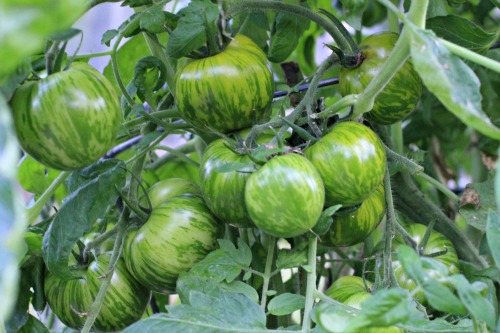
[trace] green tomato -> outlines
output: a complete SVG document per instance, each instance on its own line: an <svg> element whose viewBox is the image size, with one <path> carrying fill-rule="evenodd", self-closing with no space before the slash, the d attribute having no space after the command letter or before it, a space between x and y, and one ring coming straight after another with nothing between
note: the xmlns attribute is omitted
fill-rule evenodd
<svg viewBox="0 0 500 333"><path fill-rule="evenodd" d="M87 313L93 303L102 283L102 278L106 273L110 260L110 253L105 253L98 256L97 260L91 262L88 267L82 267L79 272L83 278L64 281L49 272L45 279L44 288L47 301L54 314L67 326L76 329L80 329L87 318L82 313ZM114 271L100 311L96 319L93 327L96 332L114 332L119 331L139 320L142 316L149 302L152 293L137 281L128 271L124 261L120 257Z"/></svg>
<svg viewBox="0 0 500 333"><path fill-rule="evenodd" d="M243 35L237 35L222 52L210 57L188 61L176 74L175 92L177 106L183 118L188 122L199 128L208 128L226 133L249 127L267 118L274 92L274 81L272 71L264 53L252 40Z"/></svg>
<svg viewBox="0 0 500 333"><path fill-rule="evenodd" d="M144 285L154 291L162 293L168 293L175 290L176 282L179 274L184 271L188 271L194 264L202 259L216 247L217 240L222 234L222 226L210 212L201 198L196 196L179 196L166 201L154 208L148 220L139 229L131 231L127 234L124 250L124 256L127 266L133 275Z"/></svg>
<svg viewBox="0 0 500 333"><path fill-rule="evenodd" d="M251 219L259 229L273 236L286 238L298 236L306 232L315 226L321 214L324 203L324 187L323 182L318 172L311 163L304 156L293 153L274 157L248 178L245 188L245 203Z"/></svg>
<svg viewBox="0 0 500 333"><path fill-rule="evenodd" d="M372 296L372 295L366 288L372 289L373 285L370 281L363 281L362 277L352 276L342 276L335 281L327 290L325 294L333 299L357 309L361 309L361 305L364 301ZM404 330L394 326L389 327L379 328L364 328L359 330L358 333L404 333Z"/></svg>
<svg viewBox="0 0 500 333"><path fill-rule="evenodd" d="M196 195L200 196L201 194L199 186L188 180L180 178L169 178L160 181L154 184L147 190L147 194L151 203L153 209L160 205L162 203L166 201L175 197L182 196ZM147 208L148 206L147 198L144 194L140 199L140 205Z"/></svg>
<svg viewBox="0 0 500 333"><path fill-rule="evenodd" d="M334 215L332 224L326 235L326 244L334 246L351 246L359 243L365 240L376 228L380 223L385 215L385 193L383 185L380 185L361 205L357 210L344 215Z"/></svg>
<svg viewBox="0 0 500 333"><path fill-rule="evenodd" d="M394 75L389 82L376 98L374 104L373 109L365 115L367 119L382 124L391 124L402 120L415 109L422 93L422 83L418 74L414 69L411 61L407 61L403 65ZM344 96L350 94L358 94L362 93L370 82L379 74L380 70L397 41L399 35L391 32L384 32L367 37L359 46L361 49L364 59L361 65L353 69L341 68L339 76L339 84L340 93Z"/></svg>
<svg viewBox="0 0 500 333"><path fill-rule="evenodd" d="M11 105L13 111L14 123L18 139L23 149L36 160L49 167L60 170L74 170L90 165L104 155L114 144L122 118L118 98L110 82L90 65L76 62L66 71L58 72L38 81L31 81L19 87L12 98Z"/></svg>
<svg viewBox="0 0 500 333"><path fill-rule="evenodd" d="M199 180L198 169L195 165L183 160L176 159L176 160L166 163L155 170L156 175L158 176L159 180L170 178L181 178L189 180L199 185ZM201 161L198 154L193 152L187 156L197 162Z"/></svg>
<svg viewBox="0 0 500 333"><path fill-rule="evenodd" d="M325 202L327 206L340 204L346 207L359 204L368 198L382 182L385 174L386 164L386 157L384 145L375 133L367 127L357 122L342 122L335 125L331 131L317 142L305 150L305 155L314 165L319 172L325 184L326 196Z"/></svg>

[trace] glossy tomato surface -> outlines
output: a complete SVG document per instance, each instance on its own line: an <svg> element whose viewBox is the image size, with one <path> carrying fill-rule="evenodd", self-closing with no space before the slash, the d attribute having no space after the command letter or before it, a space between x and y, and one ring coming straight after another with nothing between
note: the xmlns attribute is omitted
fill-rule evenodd
<svg viewBox="0 0 500 333"><path fill-rule="evenodd" d="M374 104L373 108L369 113L365 114L366 118L381 124L392 124L405 118L408 114L414 110L421 96L423 87L421 80L418 74L414 69L411 61L407 61L394 75L389 82L376 98ZM399 35L392 32L382 32L368 37L359 44L364 58L363 62L359 67L352 69L342 68L339 75L340 91L343 96L350 94L360 94L379 73L384 63L387 59L398 39Z"/></svg>
<svg viewBox="0 0 500 333"><path fill-rule="evenodd" d="M167 293L175 291L177 277L181 272L189 270L194 264L202 259L216 247L217 240L222 234L222 227L218 220L214 217L206 206L202 198L195 196L179 196L164 202L154 209L146 223L136 230L129 232L124 247L124 256L127 266L133 275L144 285L154 291Z"/></svg>
<svg viewBox="0 0 500 333"><path fill-rule="evenodd" d="M177 106L183 118L188 122L200 128L209 128L226 133L249 127L266 119L274 93L274 81L272 71L264 53L251 39L243 35L237 35L222 52L210 57L188 61L176 74L175 92Z"/></svg>
<svg viewBox="0 0 500 333"><path fill-rule="evenodd" d="M93 303L102 283L102 278L107 270L110 260L110 253L103 253L87 267L78 272L84 278L65 281L50 273L45 277L44 289L48 304L56 316L67 326L76 329L81 329L87 317L80 315L88 312ZM101 309L95 321L93 328L98 332L115 332L123 329L141 318L147 306L152 293L137 281L128 271L123 259L119 259L110 281L110 285L105 296Z"/></svg>
<svg viewBox="0 0 500 333"><path fill-rule="evenodd" d="M327 244L334 246L351 246L363 242L375 229L380 223L385 215L385 194L383 185L380 185L361 205L358 209L352 212L341 215L334 215L332 224L325 237Z"/></svg>
<svg viewBox="0 0 500 333"><path fill-rule="evenodd" d="M180 196L184 196L201 195L200 189L198 185L186 179L180 178L168 178L157 182L150 187L147 191L147 195L151 203L153 209L160 205L162 203L172 198ZM148 203L146 195L142 195L140 201L142 207L148 208Z"/></svg>
<svg viewBox="0 0 500 333"><path fill-rule="evenodd" d="M68 70L55 73L41 80L29 82L21 86L15 93L11 102L15 127L18 139L23 149L36 160L49 167L60 170L74 170L90 165L101 157L113 146L122 118L118 98L113 87L105 77L88 64L75 62Z"/></svg>
<svg viewBox="0 0 500 333"><path fill-rule="evenodd" d="M250 175L245 188L245 201L250 217L257 227L268 234L278 237L293 237L304 233L316 225L323 209L324 201L324 189L323 182L317 170L304 156L296 154L287 154L272 158L258 170Z"/></svg>
<svg viewBox="0 0 500 333"><path fill-rule="evenodd" d="M335 125L331 131L317 142L305 150L305 155L314 165L319 172L324 182L326 191L326 205L331 206L340 204L346 207L359 204L369 197L382 182L384 177L386 166L386 155L384 145L375 133L369 128L357 122L342 122Z"/></svg>

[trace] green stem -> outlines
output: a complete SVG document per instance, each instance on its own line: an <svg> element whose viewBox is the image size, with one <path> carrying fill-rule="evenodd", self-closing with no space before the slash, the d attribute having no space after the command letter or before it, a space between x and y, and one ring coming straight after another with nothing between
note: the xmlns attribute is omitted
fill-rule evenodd
<svg viewBox="0 0 500 333"><path fill-rule="evenodd" d="M395 152L399 153L399 154L403 153L404 149L404 142L403 137L402 122L400 121L395 123L390 126L391 131L391 135L394 147Z"/></svg>
<svg viewBox="0 0 500 333"><path fill-rule="evenodd" d="M103 52L90 54L85 54L75 55L74 58L75 61L83 60L87 60L93 58L99 57L110 56L112 53L112 51L107 51Z"/></svg>
<svg viewBox="0 0 500 333"><path fill-rule="evenodd" d="M389 147L385 146L386 156L387 154L387 159L394 161L397 164L401 165L404 169L404 171L408 172L413 175L415 175L423 173L424 169L424 167L397 153L390 149Z"/></svg>
<svg viewBox="0 0 500 333"><path fill-rule="evenodd" d="M161 60L165 64L166 70L166 81L169 88L172 94L174 93L175 79L175 68L172 62L173 60L167 57L165 51L164 53L163 47L156 36L151 34L143 33L144 37L149 48L152 54Z"/></svg>
<svg viewBox="0 0 500 333"><path fill-rule="evenodd" d="M309 237L308 252L308 263L309 269L307 273L307 280L305 297L306 297L302 323L302 332L309 332L311 325L311 312L314 305L315 298L314 297L314 292L316 289L316 272L317 250L317 237Z"/></svg>
<svg viewBox="0 0 500 333"><path fill-rule="evenodd" d="M384 237L384 250L383 254L384 266L383 287L392 287L397 286L397 282L395 278L393 269L392 268L392 240L394 236L395 232L395 225L397 224L392 193L390 173L387 167L386 172L384 179L384 184L386 207L386 211L387 217L385 226Z"/></svg>
<svg viewBox="0 0 500 333"><path fill-rule="evenodd" d="M276 246L276 238L272 236L266 234L264 238L268 243L268 249L265 268L263 280L262 292L261 301L261 307L264 313L267 305L267 294L269 286L270 279L272 276L272 265L274 261L274 254Z"/></svg>
<svg viewBox="0 0 500 333"><path fill-rule="evenodd" d="M155 148L155 146L159 144L161 141L167 137L169 133L167 131L163 133L159 136L159 137L152 141L148 146L144 148L139 152L138 152L124 163L129 164L136 161L141 158L145 156L146 153Z"/></svg>
<svg viewBox="0 0 500 333"><path fill-rule="evenodd" d="M429 183L435 187L445 195L452 201L456 204L458 203L460 199L459 198L456 194L446 187L447 186L434 178L424 173L420 173L415 175L417 177Z"/></svg>
<svg viewBox="0 0 500 333"><path fill-rule="evenodd" d="M149 169L156 170L168 162L174 160L178 158L175 154L168 154L159 158L154 162L146 167ZM191 140L184 144L179 147L176 148L176 151L180 153L187 154L194 152L196 148L197 144L197 142L200 140L197 136L195 139Z"/></svg>
<svg viewBox="0 0 500 333"><path fill-rule="evenodd" d="M389 30L393 32L399 33L400 30L398 17L394 12L389 10L388 13L388 22ZM398 6L399 4L399 0L391 0L391 2L394 6Z"/></svg>
<svg viewBox="0 0 500 333"><path fill-rule="evenodd" d="M45 191L36 202L33 206L27 209L27 217L28 225L32 225L36 220L39 216L47 202L54 194L58 187L63 184L63 182L67 179L70 174L69 172L61 172L59 175Z"/></svg>
<svg viewBox="0 0 500 333"><path fill-rule="evenodd" d="M345 108L354 105L357 101L359 95L355 94L351 94L343 97L336 102L332 105L324 110L314 115L314 119L325 119L331 117ZM301 119L296 123L299 125L305 123L306 119Z"/></svg>
<svg viewBox="0 0 500 333"><path fill-rule="evenodd" d="M113 46L113 47L111 51L111 61L113 73L117 84L120 90L130 106L134 106L135 102L134 100L127 91L125 86L124 85L119 72L118 62L117 57L117 53L118 47L123 37L122 35L119 35Z"/></svg>
<svg viewBox="0 0 500 333"><path fill-rule="evenodd" d="M180 117L180 113L179 112L176 108L172 108L172 109L158 111L150 114L151 115L158 119L174 118L178 118ZM128 129L138 126L148 121L148 119L144 117L139 117L124 123L123 126Z"/></svg>
<svg viewBox="0 0 500 333"><path fill-rule="evenodd" d="M352 52L356 51L351 46L354 42L351 36L342 34L342 32L331 22L322 16L304 7L296 5L287 4L277 1L253 0L251 1L242 1L236 2L227 10L228 15L233 15L253 9L260 9L264 10L268 9L282 12L286 12L294 15L298 15L306 18L316 23L331 35L341 50L345 51L348 50Z"/></svg>
<svg viewBox="0 0 500 333"><path fill-rule="evenodd" d="M500 74L500 62L494 60L484 56L453 43L445 40L441 38L438 38L441 43L451 52L456 55L460 57L468 60L487 68L496 72Z"/></svg>

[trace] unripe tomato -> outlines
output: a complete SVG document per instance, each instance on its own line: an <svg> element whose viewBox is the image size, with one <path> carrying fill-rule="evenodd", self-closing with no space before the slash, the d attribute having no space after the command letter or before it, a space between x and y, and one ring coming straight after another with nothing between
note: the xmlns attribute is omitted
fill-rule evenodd
<svg viewBox="0 0 500 333"><path fill-rule="evenodd" d="M366 118L375 122L382 124L392 124L405 118L408 114L414 110L419 100L422 93L422 83L418 74L414 69L411 61L407 61L394 75L390 81L375 99L373 108L369 113L365 114ZM395 45L399 35L392 32L384 32L367 37L359 46L361 49L364 59L360 66L352 69L342 68L339 75L340 91L343 96L350 94L360 94L379 73L381 68Z"/></svg>
<svg viewBox="0 0 500 333"><path fill-rule="evenodd" d="M369 197L382 182L385 174L386 164L386 155L384 145L375 133L367 127L357 122L342 122L334 125L332 131L304 151L305 155L314 165L319 172L325 184L326 196L325 204L329 206L340 204L346 207L359 204Z"/></svg>
<svg viewBox="0 0 500 333"><path fill-rule="evenodd" d="M294 153L273 157L248 178L245 188L245 202L251 219L259 229L273 236L286 238L301 235L316 225L323 209L324 201L324 189L322 180L318 172L311 163L303 156Z"/></svg>
<svg viewBox="0 0 500 333"><path fill-rule="evenodd" d="M207 58L189 60L176 74L175 93L177 106L183 118L188 122L200 128L208 128L226 133L249 127L267 118L274 92L274 80L270 65L263 51L249 38L243 35L237 35L222 52Z"/></svg>
<svg viewBox="0 0 500 333"><path fill-rule="evenodd" d="M17 89L11 101L15 127L18 139L23 149L36 160L49 167L60 170L74 170L90 165L101 157L113 146L122 118L118 98L110 82L102 75L88 64L75 62L68 70L55 73L43 79L26 83Z"/></svg>
<svg viewBox="0 0 500 333"><path fill-rule="evenodd" d="M196 195L200 196L201 194L199 186L192 182L188 180L181 178L168 178L158 182L154 184L147 190L147 194L150 200L153 209L162 203L166 201L175 197L188 195ZM140 201L141 206L148 208L148 204L147 199L145 195L142 195Z"/></svg>

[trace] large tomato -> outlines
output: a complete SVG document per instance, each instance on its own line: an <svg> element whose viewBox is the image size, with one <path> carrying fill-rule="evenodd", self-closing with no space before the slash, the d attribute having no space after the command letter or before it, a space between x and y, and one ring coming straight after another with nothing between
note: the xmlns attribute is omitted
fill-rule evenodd
<svg viewBox="0 0 500 333"><path fill-rule="evenodd" d="M19 142L24 150L35 159L46 166L61 170L71 170L81 168L93 163L101 157L113 146L122 118L118 98L113 87L108 80L88 64L76 62L72 65L70 69L56 73L37 81L31 81L18 88L11 101L15 127Z"/></svg>
<svg viewBox="0 0 500 333"><path fill-rule="evenodd" d="M245 201L250 217L257 227L263 231L274 236L287 238L297 236L306 232L316 225L323 209L324 201L324 187L323 182L318 172L311 163L304 156L293 153L274 157L248 178L245 188Z"/></svg>
<svg viewBox="0 0 500 333"><path fill-rule="evenodd" d="M394 75L390 81L376 98L373 108L369 113L365 114L366 118L382 124L391 124L401 120L414 110L419 100L422 93L422 83L418 74L414 69L411 61L407 61ZM340 91L342 95L355 94L362 93L368 84L376 77L397 41L399 35L392 32L383 32L371 36L365 39L359 46L363 55L364 60L359 67L352 69L342 68L339 75Z"/></svg>
<svg viewBox="0 0 500 333"><path fill-rule="evenodd" d="M180 196L191 195L201 195L201 193L198 185L186 179L180 178L168 178L157 182L150 187L147 191L147 195L151 203L153 209L160 205L162 203L172 198ZM146 195L143 195L140 199L140 203L142 207L148 208L148 203Z"/></svg>
<svg viewBox="0 0 500 333"><path fill-rule="evenodd" d="M165 293L174 291L178 275L183 271L188 271L194 264L202 259L216 247L217 240L222 234L221 225L207 208L202 198L195 196L182 196L172 198L154 208L148 220L139 229L131 231L127 236L124 248L124 256L127 266L133 275L144 285L154 291Z"/></svg>
<svg viewBox="0 0 500 333"><path fill-rule="evenodd" d="M82 327L86 319L85 315L94 301L102 282L102 278L107 270L110 259L110 253L102 253L96 260L91 262L88 267L82 267L80 273L83 278L65 281L50 273L45 277L44 288L47 301L55 315L66 325L77 330ZM94 330L98 332L115 332L123 329L141 318L148 304L151 292L137 281L128 271L124 261L120 258L113 273L110 284L102 304L101 310L94 323Z"/></svg>
<svg viewBox="0 0 500 333"><path fill-rule="evenodd" d="M335 281L327 290L325 293L330 297L338 301L355 308L361 309L361 303L372 296L372 294L365 287L372 288L373 284L369 281L365 281L361 278L356 276L342 276ZM358 333L404 333L403 329L393 326L389 327L379 328L364 328L359 330Z"/></svg>
<svg viewBox="0 0 500 333"><path fill-rule="evenodd" d="M343 215L334 215L332 224L325 237L327 245L340 246L349 246L357 244L365 240L376 228L382 220L385 215L385 193L383 185L380 185L361 205L357 210Z"/></svg>
<svg viewBox="0 0 500 333"><path fill-rule="evenodd" d="M222 52L210 57L188 61L176 74L175 93L177 106L183 118L195 126L202 128L209 128L226 133L249 127L256 123L260 122L267 117L274 92L274 81L272 71L264 53L252 40L243 35L237 35Z"/></svg>
<svg viewBox="0 0 500 333"><path fill-rule="evenodd" d="M380 139L371 129L357 122L342 122L335 125L331 131L317 142L305 150L305 154L319 172L324 182L326 191L326 206L340 204L347 207L359 204L369 197L381 183L384 177L386 166L386 158L385 149Z"/></svg>

